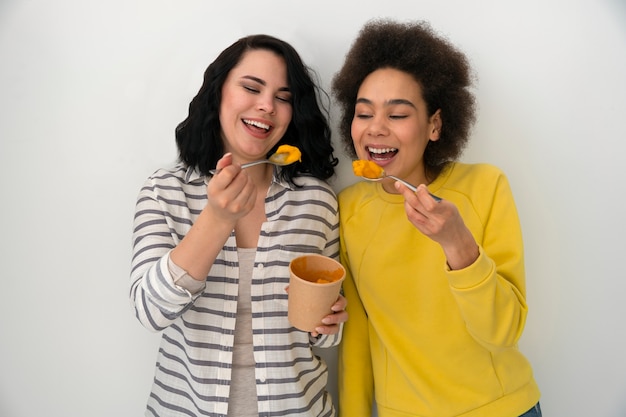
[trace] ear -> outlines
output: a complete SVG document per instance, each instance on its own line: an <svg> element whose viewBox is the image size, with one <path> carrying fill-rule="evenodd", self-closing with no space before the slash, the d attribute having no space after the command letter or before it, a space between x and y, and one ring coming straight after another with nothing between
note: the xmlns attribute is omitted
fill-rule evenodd
<svg viewBox="0 0 626 417"><path fill-rule="evenodd" d="M439 140L442 127L441 110L442 109L438 109L430 118L430 131L429 138L431 141L435 141Z"/></svg>

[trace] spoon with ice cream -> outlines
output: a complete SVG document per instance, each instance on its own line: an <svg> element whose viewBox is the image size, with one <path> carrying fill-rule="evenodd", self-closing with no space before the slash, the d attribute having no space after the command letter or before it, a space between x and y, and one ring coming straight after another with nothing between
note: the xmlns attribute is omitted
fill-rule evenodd
<svg viewBox="0 0 626 417"><path fill-rule="evenodd" d="M400 182L415 193L417 191L417 187L402 179L393 175L387 174L384 169L372 161L368 160L356 160L352 162L354 174L363 178L369 181L380 181L385 178L390 178ZM434 195L430 194L436 201L441 201L441 198Z"/></svg>
<svg viewBox="0 0 626 417"><path fill-rule="evenodd" d="M297 147L289 145L280 145L274 154L270 155L270 157L266 159L254 161L247 163L242 164L241 167L242 169L257 165L266 163L271 164L278 166L284 166L289 165L297 161L301 161L301 152ZM213 169L209 171L214 176L218 171L217 169Z"/></svg>

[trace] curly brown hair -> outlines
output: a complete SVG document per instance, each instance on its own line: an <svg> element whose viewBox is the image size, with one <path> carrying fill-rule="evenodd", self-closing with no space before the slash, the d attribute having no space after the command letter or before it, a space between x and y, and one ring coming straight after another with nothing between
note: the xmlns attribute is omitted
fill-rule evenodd
<svg viewBox="0 0 626 417"><path fill-rule="evenodd" d="M354 117L357 94L364 79L371 73L382 68L392 68L411 74L421 87L429 116L441 109L442 128L439 141L430 141L425 150L424 161L427 175L431 181L438 176L448 162L455 160L460 156L469 140L470 132L476 117L476 107L474 95L471 91L473 77L469 62L465 55L445 38L435 32L427 22L417 21L403 23L387 19L374 19L365 24L346 55L345 61L341 69L334 75L331 86L333 94L340 106L341 112L339 131L346 150L350 156L356 157L351 135L351 124Z"/></svg>

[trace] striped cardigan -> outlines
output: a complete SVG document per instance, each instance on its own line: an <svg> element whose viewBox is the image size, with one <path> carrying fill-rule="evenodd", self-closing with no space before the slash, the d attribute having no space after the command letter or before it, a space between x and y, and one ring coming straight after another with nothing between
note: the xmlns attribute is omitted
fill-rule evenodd
<svg viewBox="0 0 626 417"><path fill-rule="evenodd" d="M175 284L168 268L169 253L183 238L205 205L207 200L204 178L193 169L178 165L170 169L161 169L150 176L139 192L134 220L130 299L138 320L148 329L162 332L152 390L148 400L146 416L227 416L238 289L238 263L235 236L231 234L207 276L204 289L195 295ZM328 372L325 362L312 353L311 346L328 347L338 345L342 334L315 338L290 326L287 319L287 296L285 289L289 279L288 264L291 259L305 253L319 253L338 259L338 217L336 196L327 183L311 177L299 177L294 180L301 188L274 180L265 201L267 221L263 224L257 247L251 286L251 303L257 398L259 416L335 416L335 410L326 386Z"/></svg>

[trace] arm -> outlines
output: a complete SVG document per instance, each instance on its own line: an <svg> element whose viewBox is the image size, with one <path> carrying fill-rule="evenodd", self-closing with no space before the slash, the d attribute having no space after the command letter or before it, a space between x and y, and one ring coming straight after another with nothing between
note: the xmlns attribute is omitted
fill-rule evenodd
<svg viewBox="0 0 626 417"><path fill-rule="evenodd" d="M165 187L156 180L149 180L142 189L137 200L133 237L133 253L130 297L138 319L145 327L157 331L167 326L189 307L198 294L192 294L182 286L176 285L168 264L170 260L194 279L203 282L219 252L229 235L238 216L245 215L251 206L245 204L249 183L246 175L241 175L240 167L228 166L231 160L227 157L220 161L223 171L210 182L207 191L209 201L194 221L191 215L193 211L182 190L172 191L172 186ZM178 236L184 236L180 242Z"/></svg>
<svg viewBox="0 0 626 417"><path fill-rule="evenodd" d="M315 346L325 348L337 346L342 341L343 324L348 320L348 314L346 311L347 300L344 296L340 294L336 302L331 308L334 313L327 316L322 320L323 326L318 327L311 335ZM328 220L332 226L329 230L327 236L327 244L322 254L338 260L339 240L338 210L336 205L336 201L333 201L334 205L331 218Z"/></svg>
<svg viewBox="0 0 626 417"><path fill-rule="evenodd" d="M470 205L477 212L470 212L466 206L462 215L468 217L464 220L454 203L443 200L439 204L429 197L424 186L420 186L416 195L402 190L407 202L406 206L408 218L420 231L439 243L447 258L447 274L451 290L458 304L468 330L472 337L488 349L493 351L515 345L523 332L527 313L522 236L518 217L509 184L505 177L499 171L497 175L479 178L477 190L469 190Z"/></svg>
<svg viewBox="0 0 626 417"><path fill-rule="evenodd" d="M451 288L466 322L468 330L477 341L492 351L516 345L523 332L528 311L526 300L526 292L523 241L520 223L509 183L502 174L493 188L493 196L487 209L481 232L476 231L475 235L480 235L480 254L477 260L467 268L457 271L449 271L448 276Z"/></svg>
<svg viewBox="0 0 626 417"><path fill-rule="evenodd" d="M346 270L346 277L343 284L344 294L348 303L346 309L349 315L349 320L344 325L342 342L339 348L338 360L339 376L338 384L340 413L342 417L369 417L372 413L374 398L374 387L373 368L370 350L369 322L366 312L359 295L352 269L351 260L348 254L348 238L359 238L345 235L346 227L351 215L358 207L356 200L348 195L340 196L340 260ZM354 262L360 262L359 258Z"/></svg>
<svg viewBox="0 0 626 417"><path fill-rule="evenodd" d="M349 272L344 283L344 291L349 303L347 309L350 319L344 327L342 342L339 349L339 380L338 384L339 396L339 408L343 417L369 417L372 412L374 393L374 386L369 343L368 320L351 275ZM347 265L346 261L342 259L343 265Z"/></svg>
<svg viewBox="0 0 626 417"><path fill-rule="evenodd" d="M149 179L141 190L137 199L133 232L133 248L131 270L131 282L130 299L137 318L148 329L158 331L164 328L187 308L190 304L194 297L183 288L175 285L173 277L168 266L171 251L176 245L177 234L157 196L158 192L156 181Z"/></svg>
<svg viewBox="0 0 626 417"><path fill-rule="evenodd" d="M232 160L231 155L229 153L217 163L218 174L213 177L207 187L208 202L196 220L187 234L171 254L172 261L183 269L196 280L204 281L212 265L238 220L248 214L254 205L256 195L253 184L249 177L243 173L240 167L231 165Z"/></svg>

